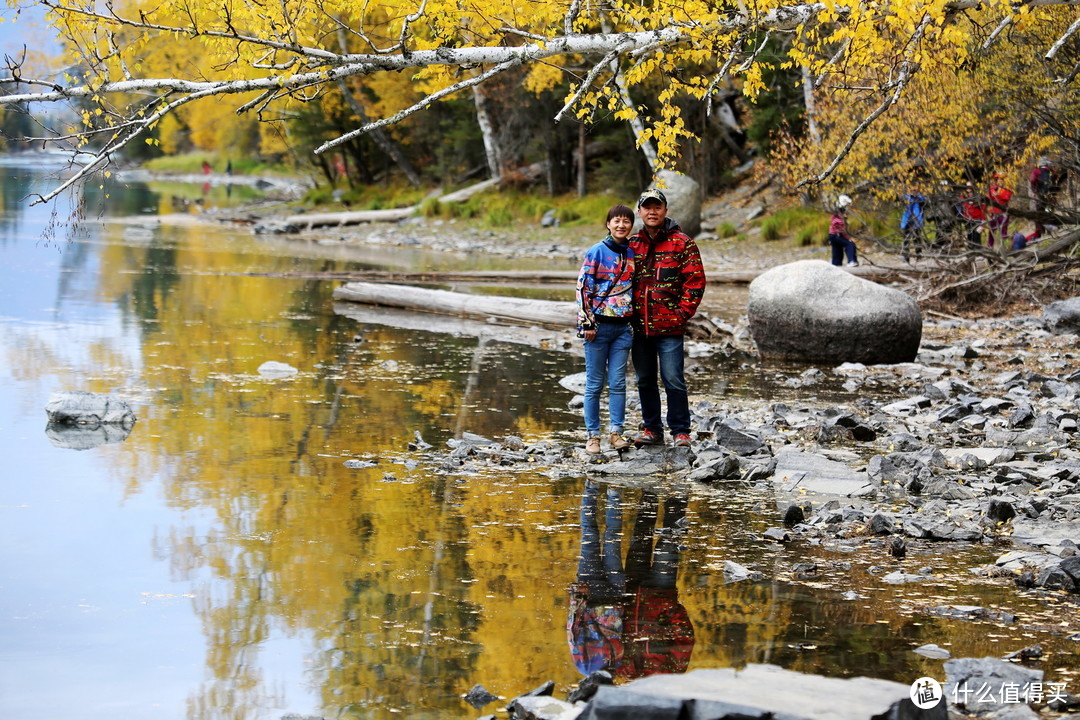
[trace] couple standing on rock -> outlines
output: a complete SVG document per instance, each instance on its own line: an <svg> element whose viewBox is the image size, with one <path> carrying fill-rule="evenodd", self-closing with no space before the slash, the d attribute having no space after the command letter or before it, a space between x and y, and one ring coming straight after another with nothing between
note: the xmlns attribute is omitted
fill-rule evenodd
<svg viewBox="0 0 1080 720"><path fill-rule="evenodd" d="M609 389L609 442L612 449L621 450L631 443L623 434L625 418L626 365L629 355L633 358L642 415L642 431L632 440L636 447L665 444L658 376L667 392L667 424L676 446L690 446L690 413L684 373L684 336L689 319L694 315L703 295L706 279L697 245L668 214L667 198L659 189L644 191L637 203L637 214L644 226L633 236L634 212L626 205L615 205L607 213L608 237L587 250L577 283L578 333L584 340L586 371L584 415L587 436L586 451L591 454L601 453L600 396L606 381Z"/></svg>

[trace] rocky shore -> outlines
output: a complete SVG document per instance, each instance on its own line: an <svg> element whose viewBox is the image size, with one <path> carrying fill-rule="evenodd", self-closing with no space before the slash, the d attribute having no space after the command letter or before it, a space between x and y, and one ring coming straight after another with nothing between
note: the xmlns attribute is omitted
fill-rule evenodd
<svg viewBox="0 0 1080 720"><path fill-rule="evenodd" d="M588 456L581 443L547 440L527 444L516 438L489 439L467 434L445 450L431 449L423 454L438 473L465 474L485 471L540 470L552 476L585 476L609 482L663 478L689 485L753 487L768 490L776 506L765 510L775 520L760 541L778 543L803 542L883 549L902 559L912 544L920 546L920 565L931 565L935 544L945 548L957 542L1004 545L995 562L970 571L1073 608L1080 592L1080 438L1078 423L1080 378L1075 329L1050 309L1042 314L972 321L932 318L925 323L923 342L915 362L890 365L841 364L835 367L807 367L788 376L787 385L807 389L808 398L819 383L836 382L859 399L850 404L733 401L725 398L692 398L694 443L691 448L645 448ZM998 610L944 604L930 612L945 617L1009 622ZM870 569L884 582L899 585L926 581L930 567L905 570ZM754 582L764 578L755 568L728 561L724 572L729 581ZM581 702L552 714L520 712L515 717L571 717L584 710ZM738 331L719 352L739 352L745 339ZM1002 708L960 706L953 713L985 714ZM812 562L797 571L810 578L819 570ZM1075 706L1071 696L1051 709L1062 711Z"/></svg>

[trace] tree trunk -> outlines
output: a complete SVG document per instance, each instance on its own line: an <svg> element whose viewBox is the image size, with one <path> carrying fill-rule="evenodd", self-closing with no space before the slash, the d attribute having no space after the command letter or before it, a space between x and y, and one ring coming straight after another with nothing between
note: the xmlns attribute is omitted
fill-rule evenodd
<svg viewBox="0 0 1080 720"><path fill-rule="evenodd" d="M813 95L813 79L810 74L809 66L803 64L801 68L805 110L807 122L807 129L809 136L814 144L820 144L821 138L819 130L816 123L816 108Z"/></svg>
<svg viewBox="0 0 1080 720"><path fill-rule="evenodd" d="M578 197L583 197L586 193L586 129L583 122L579 126L577 156L577 193Z"/></svg>
<svg viewBox="0 0 1080 720"><path fill-rule="evenodd" d="M491 178L500 178L502 174L502 154L488 107L488 101L479 85L473 85L472 90L478 124L482 135L489 170Z"/></svg>

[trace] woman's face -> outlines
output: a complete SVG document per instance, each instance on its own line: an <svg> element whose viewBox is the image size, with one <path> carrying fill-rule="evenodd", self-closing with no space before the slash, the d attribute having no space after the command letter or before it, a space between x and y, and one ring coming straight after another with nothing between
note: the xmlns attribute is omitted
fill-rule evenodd
<svg viewBox="0 0 1080 720"><path fill-rule="evenodd" d="M633 222L631 218L624 216L615 216L608 221L606 225L613 239L621 242L626 240L629 236L633 227Z"/></svg>

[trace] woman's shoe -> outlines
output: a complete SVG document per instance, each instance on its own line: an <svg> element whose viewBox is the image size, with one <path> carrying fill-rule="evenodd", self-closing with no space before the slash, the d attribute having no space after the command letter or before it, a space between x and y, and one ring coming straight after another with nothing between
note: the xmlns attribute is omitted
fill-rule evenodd
<svg viewBox="0 0 1080 720"><path fill-rule="evenodd" d="M599 436L595 436L588 438L585 448L587 453L592 454L599 454L601 451Z"/></svg>
<svg viewBox="0 0 1080 720"><path fill-rule="evenodd" d="M621 450L630 446L632 443L619 432L612 432L609 439L611 448L617 450Z"/></svg>

